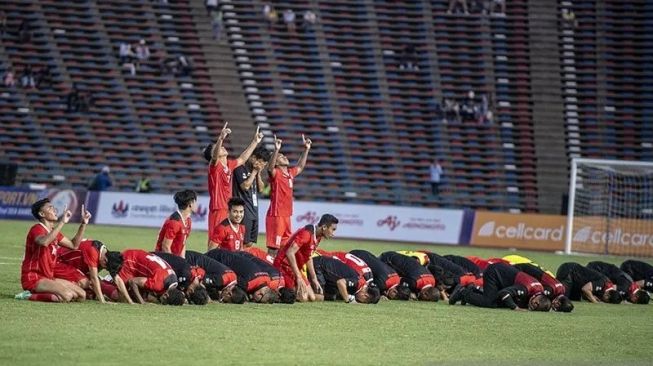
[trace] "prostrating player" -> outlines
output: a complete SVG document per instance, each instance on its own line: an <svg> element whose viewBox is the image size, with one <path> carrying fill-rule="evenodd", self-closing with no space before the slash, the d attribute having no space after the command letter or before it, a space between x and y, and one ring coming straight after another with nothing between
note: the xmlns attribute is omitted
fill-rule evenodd
<svg viewBox="0 0 653 366"><path fill-rule="evenodd" d="M270 255L265 251L259 248L255 247L249 247L244 249L244 251L245 251L260 259L272 264L274 263L274 257Z"/></svg>
<svg viewBox="0 0 653 366"><path fill-rule="evenodd" d="M428 257L430 265L426 266L436 279L437 283L444 286L444 290L450 294L457 285L460 285L464 287L471 284L482 288L483 284L482 277L478 277L457 264L452 262L444 257L429 251L423 251Z"/></svg>
<svg viewBox="0 0 653 366"><path fill-rule="evenodd" d="M258 193L262 192L265 186L262 177L262 172L265 168L270 158L270 152L262 146L258 146L246 163L234 170L233 191L233 196L243 199L245 205L243 223L245 227L245 247L249 247L257 243L258 236L258 208Z"/></svg>
<svg viewBox="0 0 653 366"><path fill-rule="evenodd" d="M336 258L325 256L317 256L313 258L313 264L317 278L321 286L324 290L324 294L315 295L319 298L322 297L326 300L335 300L339 298L343 300L347 303L368 303L377 304L380 298L380 290L373 284L369 285L363 277L358 274L355 270Z"/></svg>
<svg viewBox="0 0 653 366"><path fill-rule="evenodd" d="M622 299L614 285L605 275L574 262L569 262L561 264L557 270L556 277L565 287L566 289L565 295L572 300L580 301L582 297L593 303L598 303L599 299L604 302L616 304L620 303Z"/></svg>
<svg viewBox="0 0 653 366"><path fill-rule="evenodd" d="M571 312L574 307L569 298L565 295L566 289L564 285L553 276L550 272L546 271L537 264L532 262L526 258L514 255L505 257L503 259L511 263L514 267L536 279L542 284L544 289L543 293L551 300L553 310L558 312ZM515 260L520 263L512 263L512 260Z"/></svg>
<svg viewBox="0 0 653 366"><path fill-rule="evenodd" d="M608 277L610 281L616 285L617 290L621 296L623 298L634 304L648 304L650 300L649 294L644 290L626 273L616 266L616 265L600 261L594 261L587 264L587 268L592 269Z"/></svg>
<svg viewBox="0 0 653 366"><path fill-rule="evenodd" d="M207 251L206 255L218 261L232 269L236 273L237 277L238 287L245 291L249 297L250 301L260 303L274 303L277 299L274 293L269 286L271 280L267 272L262 271L256 263L235 253L219 248Z"/></svg>
<svg viewBox="0 0 653 366"><path fill-rule="evenodd" d="M296 299L299 301L312 301L316 300L315 295L301 271L305 264L309 275L313 281L313 286L319 295L322 291L321 286L317 280L311 256L316 249L323 238L328 239L333 237L337 228L338 220L335 216L328 214L324 214L320 219L317 225L307 225L295 232L281 248L274 261L274 266L280 270L286 288L295 292Z"/></svg>
<svg viewBox="0 0 653 366"><path fill-rule="evenodd" d="M383 262L371 253L369 251L361 250L353 250L349 252L364 261L370 268L372 272L374 282L382 294L391 300L409 300L411 292L409 286L401 286L401 278L394 269Z"/></svg>
<svg viewBox="0 0 653 366"><path fill-rule="evenodd" d="M438 301L440 297L440 293L436 286L437 284L435 279L431 273L417 261L413 258L391 251L380 254L379 259L397 271L403 282L407 283L411 291L417 295L417 299L423 301Z"/></svg>
<svg viewBox="0 0 653 366"><path fill-rule="evenodd" d="M227 297L227 301L222 297L222 292L225 288L229 288L235 286L237 282L237 276L235 272L223 264L202 253L191 251L186 251L186 261L192 267L198 267L203 269L205 273L202 283L206 289L209 296L212 300L225 302L231 301L231 296ZM244 292L243 294L243 302L244 300Z"/></svg>
<svg viewBox="0 0 653 366"><path fill-rule="evenodd" d="M159 257L143 250L135 249L132 249L121 252L107 252L107 269L113 278L122 298L130 304L134 303L128 291L127 286L131 289L138 303L145 304L145 300L141 294L141 289L148 291L158 298L162 304L173 305L183 305L185 301L185 297L183 292L177 288L178 284L176 274L169 264Z"/></svg>
<svg viewBox="0 0 653 366"><path fill-rule="evenodd" d="M636 260L626 260L621 264L620 269L632 277L637 283L640 287L652 292L653 292L653 266L645 262L640 261Z"/></svg>
<svg viewBox="0 0 653 366"><path fill-rule="evenodd" d="M482 273L481 269L475 264L471 261L465 257L456 255L444 255L443 257L448 260L464 268L468 272L473 273L476 277L480 277Z"/></svg>
<svg viewBox="0 0 653 366"><path fill-rule="evenodd" d="M171 215L164 223L159 233L155 249L155 251L160 252L171 253L177 256L184 257L186 248L186 241L190 234L191 230L191 215L197 208L197 193L191 190L185 190L175 193L174 200L179 209Z"/></svg>
<svg viewBox="0 0 653 366"><path fill-rule="evenodd" d="M208 171L208 187L210 199L209 208L208 237L211 238L215 227L228 216L228 201L232 196L232 175L235 168L242 165L247 161L258 144L263 138L263 134L259 132L259 128L257 127L253 140L237 159L228 159L228 152L223 145L225 139L231 132L227 125L226 121L215 144L210 144L204 149L203 153L206 160L209 164Z"/></svg>
<svg viewBox="0 0 653 366"><path fill-rule="evenodd" d="M356 271L368 283L373 281L373 274L371 269L362 259L357 257L353 254L345 252L339 251L333 251L329 252L322 249L317 249L318 255L329 256L341 261L348 266Z"/></svg>
<svg viewBox="0 0 653 366"><path fill-rule="evenodd" d="M451 295L449 302L452 305L461 300L476 306L490 308L503 307L507 307L514 310L523 310L527 309L533 311L549 311L551 307L551 301L543 293L543 288L542 284L532 277L505 263L489 264L484 273L484 280L482 293L476 291L471 286L467 287L458 286Z"/></svg>
<svg viewBox="0 0 653 366"><path fill-rule="evenodd" d="M276 256L278 250L286 241L292 233L291 218L293 211L293 190L295 177L303 171L306 165L308 154L312 144L311 140L302 135L303 144L305 149L295 167L289 167L289 160L285 155L280 153L280 149L283 141L275 137L274 141L275 147L267 167L271 189L270 200L270 205L266 215L266 244L269 255Z"/></svg>
<svg viewBox="0 0 653 366"><path fill-rule="evenodd" d="M62 246L72 249L77 249L81 241L86 227L91 217L90 213L86 211L83 204L81 208L81 223L76 234L71 241L61 233L61 229L72 218L72 212L65 208L61 217L57 219L57 210L47 198L35 202L31 208L32 215L39 222L31 227L26 238L25 253L21 268L21 282L24 292L19 294L20 298L36 301L57 302L83 301L85 297L85 291L77 285L69 281L55 277L55 271L59 274L72 274L78 279L85 277L78 270L65 264L57 264L57 250Z"/></svg>
<svg viewBox="0 0 653 366"><path fill-rule="evenodd" d="M219 248L231 251L239 251L243 249L244 240L245 240L246 229L242 222L244 216L245 204L241 198L233 197L228 201L229 213L228 217L216 226L213 231L213 235L209 238L208 250Z"/></svg>
<svg viewBox="0 0 653 366"><path fill-rule="evenodd" d="M266 260L262 259L251 253L246 251L240 251L234 253L253 262L258 266L260 271L266 272L270 278L270 281L268 285L273 291L278 292L280 288L284 287L283 279L279 270Z"/></svg>
<svg viewBox="0 0 653 366"><path fill-rule="evenodd" d="M190 303L197 305L204 305L208 304L209 296L207 291L203 284L205 272L201 267L192 268L188 262L183 258L170 253L156 252L154 254L166 261L175 272L177 276L178 288L179 290L183 291Z"/></svg>
<svg viewBox="0 0 653 366"><path fill-rule="evenodd" d="M92 289L95 298L101 303L105 303L105 294L112 300L117 301L119 297L116 286L106 281L101 281L98 274L100 269L106 268L106 258L107 248L101 241L95 240L83 240L80 244L77 250L62 248L59 250L58 261L71 266L77 269L88 277L78 283L81 288L88 289Z"/></svg>
<svg viewBox="0 0 653 366"><path fill-rule="evenodd" d="M499 263L510 264L510 263L506 261L501 258L493 258L485 259L475 256L467 256L466 258L468 259L481 269L481 271L485 271L486 268L491 264Z"/></svg>

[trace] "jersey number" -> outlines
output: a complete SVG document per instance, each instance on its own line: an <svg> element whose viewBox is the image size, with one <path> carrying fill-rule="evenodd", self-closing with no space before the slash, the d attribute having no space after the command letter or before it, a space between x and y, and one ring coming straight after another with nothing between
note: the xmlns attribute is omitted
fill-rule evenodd
<svg viewBox="0 0 653 366"><path fill-rule="evenodd" d="M159 257L155 255L147 255L146 258L160 265L162 269L167 269L168 267L167 263L162 259Z"/></svg>

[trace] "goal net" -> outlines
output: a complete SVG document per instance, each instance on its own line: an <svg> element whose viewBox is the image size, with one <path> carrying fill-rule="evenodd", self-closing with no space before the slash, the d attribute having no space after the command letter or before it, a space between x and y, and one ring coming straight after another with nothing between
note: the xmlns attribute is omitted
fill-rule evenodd
<svg viewBox="0 0 653 366"><path fill-rule="evenodd" d="M653 163L645 162L601 160L574 158L572 162L569 191L569 200L565 249L566 254L574 252L632 256L653 256Z"/></svg>

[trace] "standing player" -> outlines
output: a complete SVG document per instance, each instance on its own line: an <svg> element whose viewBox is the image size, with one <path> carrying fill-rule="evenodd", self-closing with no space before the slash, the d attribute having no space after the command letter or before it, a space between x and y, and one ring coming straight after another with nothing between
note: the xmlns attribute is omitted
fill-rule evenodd
<svg viewBox="0 0 653 366"><path fill-rule="evenodd" d="M653 266L645 262L640 261L636 260L625 260L619 268L632 277L634 281L636 281L639 286L649 291L653 292Z"/></svg>
<svg viewBox="0 0 653 366"><path fill-rule="evenodd" d="M324 295L317 295L318 298L322 297L326 300L334 300L339 298L348 303L368 303L377 304L380 298L380 291L374 284L370 286L364 278L352 268L338 259L327 256L317 256L312 259L317 279L324 290Z"/></svg>
<svg viewBox="0 0 653 366"><path fill-rule="evenodd" d="M160 252L171 253L177 256L184 257L186 249L186 241L191 231L191 214L197 209L197 193L191 190L184 190L174 194L174 200L179 209L169 217L164 223L159 233L156 245L154 250Z"/></svg>
<svg viewBox="0 0 653 366"><path fill-rule="evenodd" d="M245 202L245 208L243 222L245 229L245 247L253 246L257 242L258 236L258 194L263 191L265 184L262 179L262 173L270 158L270 153L262 146L258 146L245 164L235 169L234 173L233 196L240 198Z"/></svg>
<svg viewBox="0 0 653 366"><path fill-rule="evenodd" d="M21 268L21 284L24 290L20 297L35 301L58 302L67 302L75 300L81 301L85 299L85 291L75 284L55 276L55 267L59 268L59 273L80 273L76 269L64 264L57 265L57 252L61 245L76 250L81 241L86 227L92 215L81 206L81 223L76 234L71 241L61 233L61 229L72 218L72 212L65 208L62 217L57 218L57 210L47 198L35 202L30 209L38 223L32 226L27 234L24 258Z"/></svg>
<svg viewBox="0 0 653 366"><path fill-rule="evenodd" d="M605 275L616 285L617 290L622 297L632 303L637 304L648 304L650 300L649 294L644 290L626 273L616 266L616 265L600 261L594 261L587 264L587 267Z"/></svg>
<svg viewBox="0 0 653 366"><path fill-rule="evenodd" d="M440 297L439 291L436 287L436 282L434 276L414 258L403 255L396 252L389 251L381 254L379 259L397 271L401 277L403 282L407 283L412 292L416 294L418 300L425 301L438 301Z"/></svg>
<svg viewBox="0 0 653 366"><path fill-rule="evenodd" d="M476 292L473 288L460 286L455 289L448 302L452 305L461 300L476 306L489 308L506 307L516 310L549 311L551 307L551 302L543 293L543 288L542 284L532 277L505 263L489 264L484 273L483 293Z"/></svg>
<svg viewBox="0 0 653 366"><path fill-rule="evenodd" d="M242 222L244 216L245 204L241 198L233 197L228 201L229 212L229 216L215 227L213 231L213 235L209 238L208 250L214 249L219 247L231 251L242 251L246 233L246 229Z"/></svg>
<svg viewBox="0 0 653 366"><path fill-rule="evenodd" d="M600 300L607 303L619 304L622 300L614 285L605 275L574 262L568 262L560 265L557 271L556 278L565 286L566 290L565 295L572 300L581 300L581 297L585 297L589 301L596 304Z"/></svg>
<svg viewBox="0 0 653 366"><path fill-rule="evenodd" d="M162 304L173 305L183 305L185 301L185 297L183 292L177 288L178 284L176 274L169 264L159 257L143 250L135 249L130 250L126 250L121 253L117 252L107 252L107 269L112 277L123 299L130 304L134 304L127 288L128 285L139 304L146 304L140 291L143 289L155 295Z"/></svg>
<svg viewBox="0 0 653 366"><path fill-rule="evenodd" d="M212 238L214 227L228 216L228 201L232 196L232 175L235 168L242 165L247 161L257 145L263 138L263 134L259 132L258 126L255 135L251 143L241 154L237 159L228 159L228 152L223 145L225 139L231 132L227 125L226 121L215 144L208 145L204 150L204 158L209 162L208 175L208 187L210 199L209 208L208 238Z"/></svg>
<svg viewBox="0 0 653 366"><path fill-rule="evenodd" d="M303 171L306 165L308 154L312 144L311 140L302 135L302 138L305 149L295 167L289 167L289 160L284 154L279 153L283 141L274 137L275 148L267 167L271 189L270 200L270 205L266 217L266 244L269 255L276 256L277 252L290 236L292 232L291 222L291 218L293 211L293 190L295 177Z"/></svg>
<svg viewBox="0 0 653 366"><path fill-rule="evenodd" d="M353 250L349 252L364 261L371 269L373 276L373 280L380 292L390 300L409 300L411 292L408 286L402 286L400 277L394 269L383 262L371 253L369 251L361 250Z"/></svg>
<svg viewBox="0 0 653 366"><path fill-rule="evenodd" d="M104 294L114 301L118 300L117 288L113 285L105 281L101 281L98 274L100 269L106 268L106 258L107 248L101 241L93 240L86 240L81 242L77 250L73 250L66 248L61 248L59 252L58 261L71 266L77 269L87 277L78 285L85 289L92 289L96 299L101 303L105 303Z"/></svg>
<svg viewBox="0 0 653 366"><path fill-rule="evenodd" d="M306 264L309 275L313 281L313 286L319 295L322 291L321 286L317 280L311 256L316 249L323 238L329 239L333 237L337 228L338 220L335 216L328 214L324 214L320 219L317 225L307 225L294 233L281 248L274 261L274 266L279 269L284 280L285 288L295 292L296 299L299 301L316 301L315 294L307 284L307 280L302 273L301 270Z"/></svg>

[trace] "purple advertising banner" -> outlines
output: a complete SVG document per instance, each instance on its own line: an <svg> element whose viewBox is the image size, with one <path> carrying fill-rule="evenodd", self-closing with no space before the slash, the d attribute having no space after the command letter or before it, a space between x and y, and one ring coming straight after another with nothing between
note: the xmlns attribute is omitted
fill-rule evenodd
<svg viewBox="0 0 653 366"><path fill-rule="evenodd" d="M31 205L38 200L45 198L49 198L57 210L60 215L65 208L71 210L73 214L70 222L79 222L81 217L80 213L82 204L86 204L87 194L87 190L57 189L33 190L28 188L12 187L0 187L0 219L35 220L31 213Z"/></svg>

